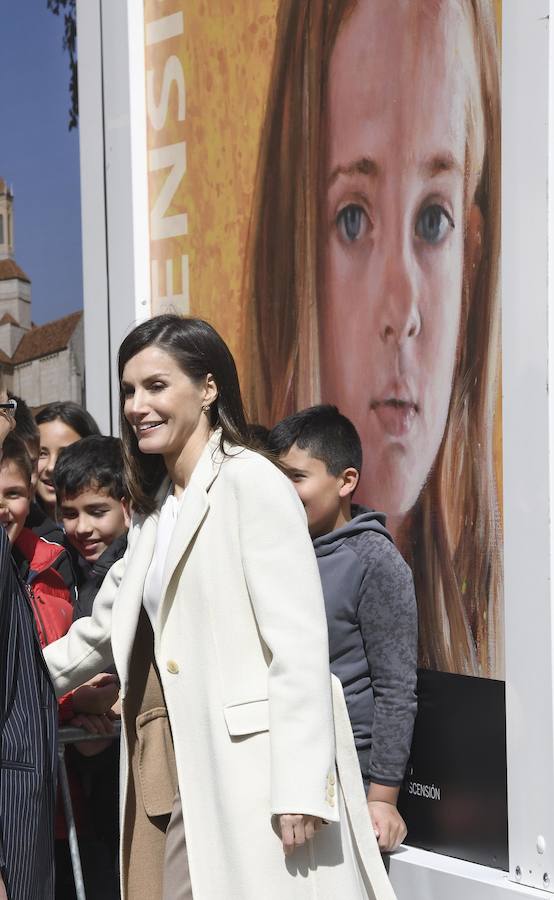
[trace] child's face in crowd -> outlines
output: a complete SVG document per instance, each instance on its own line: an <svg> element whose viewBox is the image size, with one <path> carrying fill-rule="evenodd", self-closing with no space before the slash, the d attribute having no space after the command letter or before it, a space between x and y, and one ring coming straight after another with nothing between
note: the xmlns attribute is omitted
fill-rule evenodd
<svg viewBox="0 0 554 900"><path fill-rule="evenodd" d="M28 453L32 463L31 488L33 494L36 489L38 478L38 463L40 448L38 442L30 441L24 441Z"/></svg>
<svg viewBox="0 0 554 900"><path fill-rule="evenodd" d="M81 556L89 563L95 562L113 541L126 531L129 526L128 506L126 500L116 500L104 489L91 486L73 498L65 497L61 499L59 510L65 531L70 542Z"/></svg>
<svg viewBox="0 0 554 900"><path fill-rule="evenodd" d="M54 468L59 454L62 449L80 440L80 435L73 429L59 419L39 424L40 440L40 451L38 461L38 472L37 493L44 504L54 510L56 503L56 496L52 478Z"/></svg>
<svg viewBox="0 0 554 900"><path fill-rule="evenodd" d="M11 545L15 543L23 528L29 512L30 505L31 489L29 481L13 460L7 460L0 463L0 524L5 528Z"/></svg>
<svg viewBox="0 0 554 900"><path fill-rule="evenodd" d="M469 83L477 76L472 37L458 2L361 0L340 30L331 58L327 97L328 113L327 227L325 245L325 290L322 321L322 401L336 404L357 426L367 462L360 483L361 501L400 517L412 508L434 463L445 430L457 354L464 269L464 237L470 239L464 191ZM475 206L468 222L481 222Z"/></svg>
<svg viewBox="0 0 554 900"><path fill-rule="evenodd" d="M340 493L345 484L342 478L329 473L324 462L310 455L308 451L293 444L289 451L280 457L281 461L288 469L287 473L295 488L305 508L311 537L315 538L328 533L334 530L340 515L342 499Z"/></svg>

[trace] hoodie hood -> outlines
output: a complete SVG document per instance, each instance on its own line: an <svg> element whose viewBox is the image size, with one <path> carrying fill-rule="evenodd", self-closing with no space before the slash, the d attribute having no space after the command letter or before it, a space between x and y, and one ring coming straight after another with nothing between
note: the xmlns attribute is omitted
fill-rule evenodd
<svg viewBox="0 0 554 900"><path fill-rule="evenodd" d="M313 541L314 550L318 558L332 553L347 540L360 533L369 531L381 534L393 544L393 539L385 526L386 520L385 514L353 503L352 508L352 519L343 526L325 535L320 536Z"/></svg>
<svg viewBox="0 0 554 900"><path fill-rule="evenodd" d="M90 571L93 576L99 576L103 579L111 567L124 555L127 544L127 530L124 533L114 540L91 566Z"/></svg>

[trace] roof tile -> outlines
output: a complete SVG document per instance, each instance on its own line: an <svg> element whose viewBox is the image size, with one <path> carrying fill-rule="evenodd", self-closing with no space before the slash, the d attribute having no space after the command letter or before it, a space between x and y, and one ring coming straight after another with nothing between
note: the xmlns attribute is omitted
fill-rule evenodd
<svg viewBox="0 0 554 900"><path fill-rule="evenodd" d="M4 281L8 280L17 279L30 283L30 279L14 260L9 258L7 259L0 260L0 281Z"/></svg>
<svg viewBox="0 0 554 900"><path fill-rule="evenodd" d="M81 310L41 326L37 326L29 330L22 338L13 357L9 360L12 364L16 365L58 352L67 348L70 339L83 314Z"/></svg>

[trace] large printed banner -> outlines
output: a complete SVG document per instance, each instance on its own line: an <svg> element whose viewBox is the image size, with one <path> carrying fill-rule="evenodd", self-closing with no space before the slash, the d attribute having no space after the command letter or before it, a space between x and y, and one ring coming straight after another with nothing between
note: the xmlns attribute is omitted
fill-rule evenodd
<svg viewBox="0 0 554 900"><path fill-rule="evenodd" d="M173 309L208 318L223 335L236 356L251 419L270 426L290 412L321 401L335 403L356 424L363 442L364 464L356 500L384 511L397 544L413 569L418 601L422 690L427 702L418 727L405 799L420 805L408 815L420 825L427 815L444 834L448 773L417 772L417 759L429 759L424 747L439 742L460 773L461 760L453 761L461 730L476 727L471 714L450 717L451 736L444 734L444 674L475 677L471 697L482 698L484 721L498 723L490 739L504 754L503 687L477 689L486 679L503 680L503 640L499 287L500 217L500 0L144 0L152 295L152 313ZM502 823L505 806L505 774L501 757L496 809ZM497 848L490 859L503 866L502 851ZM431 830L419 842L435 845ZM464 678L451 695L459 700Z"/></svg>

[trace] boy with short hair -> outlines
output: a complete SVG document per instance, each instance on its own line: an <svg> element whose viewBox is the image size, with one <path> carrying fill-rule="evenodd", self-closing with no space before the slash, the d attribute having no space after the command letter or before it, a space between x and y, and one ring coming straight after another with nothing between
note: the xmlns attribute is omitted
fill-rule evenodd
<svg viewBox="0 0 554 900"><path fill-rule="evenodd" d="M109 569L125 553L129 523L129 503L124 481L121 443L118 438L92 435L62 449L55 466L53 476L58 509L69 542L78 555L78 597L74 607L73 619L91 615L94 600ZM74 757L83 780L97 840L95 874L97 885L90 888L91 896L102 896L102 900L119 897L117 862L119 838L118 811L118 744L112 741L85 745L76 745L81 757ZM80 724L78 717L73 724Z"/></svg>
<svg viewBox="0 0 554 900"><path fill-rule="evenodd" d="M98 435L91 435L63 449L58 457L53 476L58 508L68 540L79 556L78 588L79 593L74 610L74 620L91 614L94 599L109 568L124 555L130 519L128 497L124 482L121 443L117 438Z"/></svg>
<svg viewBox="0 0 554 900"><path fill-rule="evenodd" d="M359 479L362 462L361 442L354 425L333 406L319 405L299 412L281 421L269 434L269 449L281 459L304 505L320 572L328 621L331 670L342 683L368 799L368 808L382 851L394 850L406 836L406 827L395 806L408 759L416 710L417 614L412 575L386 529L383 514L352 504L352 497Z"/></svg>
<svg viewBox="0 0 554 900"><path fill-rule="evenodd" d="M64 580L64 572L67 567L67 552L61 544L41 537L26 526L32 495L32 462L23 441L15 431L5 438L0 465L0 525L4 527L12 548L12 554L22 580L28 585L40 640L43 647L65 634L71 625L73 609L70 591ZM61 703L60 709L64 719L64 709L68 708L68 716L72 716L72 706Z"/></svg>

